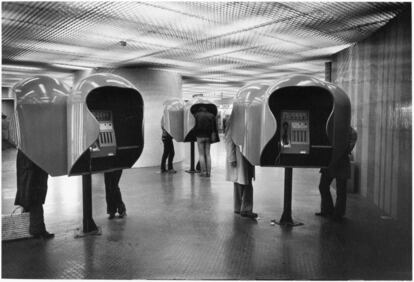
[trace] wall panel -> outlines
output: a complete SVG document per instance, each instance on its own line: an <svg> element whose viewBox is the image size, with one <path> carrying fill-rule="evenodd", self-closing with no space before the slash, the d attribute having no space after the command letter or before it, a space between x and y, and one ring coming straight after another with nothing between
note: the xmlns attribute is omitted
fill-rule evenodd
<svg viewBox="0 0 414 282"><path fill-rule="evenodd" d="M355 158L359 168L358 181L360 194L368 198L387 214L399 219L411 222L412 174L412 120L411 39L411 11L406 11L370 37L335 55L332 61L332 81L341 86L350 96L352 107L352 123L358 130L358 142L355 149Z"/></svg>

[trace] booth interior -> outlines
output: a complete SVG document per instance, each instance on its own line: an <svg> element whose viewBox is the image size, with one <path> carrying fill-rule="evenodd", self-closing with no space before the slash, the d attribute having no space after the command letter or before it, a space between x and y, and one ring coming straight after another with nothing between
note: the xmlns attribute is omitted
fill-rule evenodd
<svg viewBox="0 0 414 282"><path fill-rule="evenodd" d="M99 123L100 130L99 137L90 150L85 151L72 168L70 174L74 175L85 173L90 173L109 170L115 168L129 168L133 165L143 150L143 101L141 96L135 89L108 86L93 89L87 96L86 101L88 109L92 112Z"/></svg>
<svg viewBox="0 0 414 282"><path fill-rule="evenodd" d="M271 110L276 119L278 127L275 134L264 149L261 155L261 165L266 166L277 166L326 167L331 160L332 146L332 140L329 140L327 133L329 123L333 110L333 98L331 93L324 89L319 87L299 87L291 86L277 90L270 95L268 102Z"/></svg>

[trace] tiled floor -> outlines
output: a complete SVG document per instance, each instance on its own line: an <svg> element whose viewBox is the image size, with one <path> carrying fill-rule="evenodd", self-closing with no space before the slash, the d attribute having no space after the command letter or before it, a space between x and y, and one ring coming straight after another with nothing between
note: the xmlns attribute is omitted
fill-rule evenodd
<svg viewBox="0 0 414 282"><path fill-rule="evenodd" d="M96 279L270 279L304 279L308 280L343 279L408 280L412 278L411 226L404 226L392 219L382 219L380 210L356 194L349 194L347 219L341 224L314 216L319 207L319 193L317 187L319 174L317 169L293 169L293 217L305 225L292 228L284 228L270 224L271 219L280 219L283 207L283 183L284 171L280 168L256 168L257 178L254 183L255 211L259 213L260 219L256 221L239 217L232 212L233 186L224 179L225 154L222 145L212 145L213 166L212 177L208 179L185 173L188 163L177 165L178 173L174 175L164 175L157 173L157 168L145 168L125 170L120 183L128 216L123 219L107 220L103 180L101 175L93 175L93 213L96 224L102 228L102 235L75 239L74 234L82 221L81 177L66 177L50 178L45 210L46 226L57 235L54 239L47 241L33 239L2 243L2 278ZM15 150L9 149L2 152L2 214L9 214L13 209L15 186Z"/></svg>

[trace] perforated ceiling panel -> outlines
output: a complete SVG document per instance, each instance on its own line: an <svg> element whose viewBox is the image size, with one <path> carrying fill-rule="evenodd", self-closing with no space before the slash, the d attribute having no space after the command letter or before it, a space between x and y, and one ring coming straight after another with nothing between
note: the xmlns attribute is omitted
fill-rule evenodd
<svg viewBox="0 0 414 282"><path fill-rule="evenodd" d="M305 73L324 78L324 63L333 54L368 36L402 11L411 8L409 3L383 2L175 2L86 2L75 1L71 2L2 2L2 87L9 87L21 79L33 74L45 73L61 78L71 84L74 71L86 68L134 66L147 66L175 71L183 76L183 97L201 93L215 96L233 95L238 88L247 82L273 80L283 75Z"/></svg>

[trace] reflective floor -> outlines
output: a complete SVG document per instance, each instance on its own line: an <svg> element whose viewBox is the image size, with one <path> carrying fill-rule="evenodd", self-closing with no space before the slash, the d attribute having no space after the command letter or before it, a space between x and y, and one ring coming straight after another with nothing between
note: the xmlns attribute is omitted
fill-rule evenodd
<svg viewBox="0 0 414 282"><path fill-rule="evenodd" d="M128 216L123 219L107 220L104 188L102 175L93 175L93 213L96 224L102 229L102 235L74 239L75 230L82 224L82 194L80 177L61 177L49 179L49 189L45 206L45 217L48 230L57 236L49 241L34 239L2 243L2 278L95 279L228 279L240 280L261 279L279 280L302 279L310 280L341 279L410 280L412 276L411 226L401 226L398 221L385 217L375 206L356 194L349 194L347 219L340 224L313 215L319 208L319 193L317 188L319 174L317 169L293 169L293 218L305 224L292 228L283 228L277 225L271 225L271 220L280 218L283 208L283 184L284 170L280 168L256 168L257 177L254 183L254 209L261 217L256 221L233 214L233 184L225 181L225 153L221 144L212 145L213 168L211 179L204 178L184 172L190 165L186 162L177 165L178 174L172 175L157 174L158 168L145 168L125 170L120 184ZM15 149L7 149L2 152L2 214L10 214L14 208L15 182Z"/></svg>

